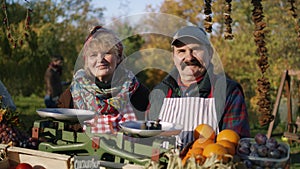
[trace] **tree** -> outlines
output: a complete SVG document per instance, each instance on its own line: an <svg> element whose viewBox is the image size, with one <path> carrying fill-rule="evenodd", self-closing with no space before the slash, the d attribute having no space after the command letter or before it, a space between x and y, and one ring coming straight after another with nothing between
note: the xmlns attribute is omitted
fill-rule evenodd
<svg viewBox="0 0 300 169"><path fill-rule="evenodd" d="M225 5L225 1L214 1L211 3L212 7L212 13L213 31L208 35L220 58L224 67L224 71L232 78L240 82L244 88L250 116L257 114L256 98L257 78L262 76L257 64L259 57L256 52L257 48L253 38L254 24L252 20L252 11L253 7L250 1L243 1L237 0L231 2L232 6L231 17L233 21L231 25L234 36L233 40L224 40L224 31L226 27L224 17ZM299 69L299 45L297 42L297 32L295 29L296 24L289 12L290 4L288 1L276 0L271 2L267 1L262 2L264 15L264 20L267 24L266 30L269 31L266 35L266 42L268 50L268 55L269 67L265 75L271 81L271 96L273 100L276 96L277 88L279 87L280 75L284 69ZM148 11L157 12L161 12L174 15L196 25L205 25L204 1L181 0L177 1L171 1L165 0L158 11L154 8L150 6ZM156 38L154 38L145 44L149 46L166 46L166 42ZM154 25L159 26L159 23L165 23L156 18L148 18L147 22L151 22ZM300 8L299 5L295 8Z"/></svg>
<svg viewBox="0 0 300 169"><path fill-rule="evenodd" d="M64 73L63 75L64 79L71 79L76 59L82 47L85 38L89 32L88 31L93 25L101 23L102 13L103 9L90 6L91 0L75 1L66 1L68 0L58 1L45 0L39 1L30 1L28 4L21 1L11 1L10 3L4 0L3 3L7 2L6 5L10 27L16 31L15 36L19 36L23 33L26 26L24 22L27 9L33 10L30 14L30 29L26 31L27 35L22 44L14 48L9 42L6 34L8 30L3 25L0 41L1 46L0 53L1 59L0 66L1 79L8 87L12 95L23 95L27 96L32 94L36 94L40 96L44 96L44 81L43 76L49 62L49 55L60 53L65 58ZM0 13L0 17L5 18L4 13Z"/></svg>

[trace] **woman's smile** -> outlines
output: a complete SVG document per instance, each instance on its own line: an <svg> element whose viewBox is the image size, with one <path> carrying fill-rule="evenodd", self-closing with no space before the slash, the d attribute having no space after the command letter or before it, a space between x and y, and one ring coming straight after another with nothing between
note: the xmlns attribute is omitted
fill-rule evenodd
<svg viewBox="0 0 300 169"><path fill-rule="evenodd" d="M109 65L105 64L102 64L95 67L100 70L107 69L109 68Z"/></svg>

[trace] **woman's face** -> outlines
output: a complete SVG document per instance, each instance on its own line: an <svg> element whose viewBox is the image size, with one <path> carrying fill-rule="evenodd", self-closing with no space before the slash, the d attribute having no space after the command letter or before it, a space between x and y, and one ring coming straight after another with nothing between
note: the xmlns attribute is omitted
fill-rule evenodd
<svg viewBox="0 0 300 169"><path fill-rule="evenodd" d="M119 57L114 53L110 51L102 50L98 50L93 50L88 54L86 62L88 64L86 65L90 72L101 81L104 82L110 82L113 76L113 74L116 68L119 63Z"/></svg>

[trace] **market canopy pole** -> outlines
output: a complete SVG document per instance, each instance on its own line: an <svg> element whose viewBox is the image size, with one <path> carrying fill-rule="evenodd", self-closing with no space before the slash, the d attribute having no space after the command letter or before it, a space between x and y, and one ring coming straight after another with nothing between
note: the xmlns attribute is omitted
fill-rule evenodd
<svg viewBox="0 0 300 169"><path fill-rule="evenodd" d="M281 81L277 94L276 101L274 106L273 113L274 118L276 117L278 110L282 94L285 85L287 94L288 99L287 103L288 109L288 116L291 112L291 106L290 102L291 98L290 93L290 88L288 70L285 70L282 75L281 80ZM274 125L274 121L272 121L269 126L267 134L267 137L270 138L273 130ZM291 121L291 117L288 117L288 123L292 122Z"/></svg>

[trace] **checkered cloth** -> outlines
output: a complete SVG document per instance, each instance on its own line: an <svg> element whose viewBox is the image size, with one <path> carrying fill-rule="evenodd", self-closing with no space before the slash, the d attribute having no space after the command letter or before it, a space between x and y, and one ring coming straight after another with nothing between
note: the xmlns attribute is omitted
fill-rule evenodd
<svg viewBox="0 0 300 169"><path fill-rule="evenodd" d="M92 110L96 113L95 117L91 120L85 121L91 125L91 133L113 133L118 130L118 123L130 120L136 120L136 117L130 102L130 96L135 92L139 85L139 83L131 71L124 70L124 76L117 82L122 85L111 88L105 89L99 88L91 78L86 74L85 70L81 69L74 75L73 81L71 85L71 92L73 99L74 103L74 107L80 109ZM84 125L84 129L86 128Z"/></svg>
<svg viewBox="0 0 300 169"><path fill-rule="evenodd" d="M88 121L86 121L91 127L91 133L113 133L119 130L118 126L119 122L123 122L131 120L137 120L132 108L130 104L127 104L126 108L117 114L113 115L109 114L108 115L98 114L92 119ZM83 129L86 130L86 126L83 126Z"/></svg>

